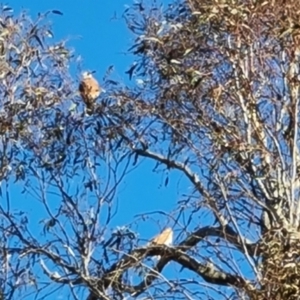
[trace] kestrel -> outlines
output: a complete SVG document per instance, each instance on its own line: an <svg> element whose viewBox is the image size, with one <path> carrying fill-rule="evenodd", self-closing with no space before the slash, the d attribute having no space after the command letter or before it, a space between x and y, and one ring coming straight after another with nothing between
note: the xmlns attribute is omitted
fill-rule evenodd
<svg viewBox="0 0 300 300"><path fill-rule="evenodd" d="M167 228L158 235L151 240L148 245L150 246L153 245L162 245L171 246L173 241L173 232L171 228ZM154 256L153 259L158 260L162 257L160 256Z"/></svg>
<svg viewBox="0 0 300 300"><path fill-rule="evenodd" d="M101 93L101 89L98 82L97 81L92 75L90 72L83 72L82 75L82 79L79 85L79 90L80 94L88 109L92 109L95 100L100 94Z"/></svg>
<svg viewBox="0 0 300 300"><path fill-rule="evenodd" d="M149 245L165 245L170 246L172 244L173 240L173 232L171 228L166 228L165 230L160 233L160 234L155 237L150 241Z"/></svg>

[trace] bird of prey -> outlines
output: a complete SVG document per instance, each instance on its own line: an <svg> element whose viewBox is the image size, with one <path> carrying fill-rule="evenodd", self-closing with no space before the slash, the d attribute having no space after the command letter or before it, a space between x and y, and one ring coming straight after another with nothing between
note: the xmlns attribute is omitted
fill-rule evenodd
<svg viewBox="0 0 300 300"><path fill-rule="evenodd" d="M171 228L166 228L165 230L160 233L160 234L155 237L150 241L149 245L165 245L170 246L172 244L173 240L173 232Z"/></svg>
<svg viewBox="0 0 300 300"><path fill-rule="evenodd" d="M79 85L79 92L82 98L86 105L87 109L91 110L96 99L100 94L101 93L101 89L98 82L97 81L92 75L90 72L83 72L81 81Z"/></svg>
<svg viewBox="0 0 300 300"><path fill-rule="evenodd" d="M173 231L171 228L167 228L164 230L158 235L151 240L150 241L148 245L150 246L157 245L162 245L171 246L173 241ZM158 260L162 257L160 256L154 256L153 258Z"/></svg>

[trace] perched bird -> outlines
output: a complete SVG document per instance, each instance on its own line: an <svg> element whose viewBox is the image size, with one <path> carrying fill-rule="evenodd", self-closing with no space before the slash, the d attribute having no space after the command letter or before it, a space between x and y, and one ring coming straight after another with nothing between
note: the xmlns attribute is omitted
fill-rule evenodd
<svg viewBox="0 0 300 300"><path fill-rule="evenodd" d="M173 232L171 228L166 228L165 230L160 233L160 234L155 237L150 241L149 245L165 245L170 246L172 244L173 240Z"/></svg>
<svg viewBox="0 0 300 300"><path fill-rule="evenodd" d="M148 246L158 245L162 245L171 246L173 241L173 232L171 228L167 228L151 240L150 241L148 244ZM157 255L159 256L154 256L153 259L158 260L160 260L161 256Z"/></svg>
<svg viewBox="0 0 300 300"><path fill-rule="evenodd" d="M90 72L83 72L82 75L82 79L79 85L79 91L82 98L86 105L87 109L91 110L95 101L96 98L100 95L101 91L99 84L95 78L94 78Z"/></svg>

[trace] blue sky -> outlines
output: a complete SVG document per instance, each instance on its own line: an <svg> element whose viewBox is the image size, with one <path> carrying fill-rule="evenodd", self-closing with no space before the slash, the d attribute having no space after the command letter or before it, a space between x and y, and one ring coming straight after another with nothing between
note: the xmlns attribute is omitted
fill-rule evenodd
<svg viewBox="0 0 300 300"><path fill-rule="evenodd" d="M134 37L127 28L122 16L123 11L131 4L132 0L70 1L53 0L49 1L33 0L13 0L5 3L14 10L14 14L18 14L21 10L26 10L33 20L38 14L51 10L60 10L64 15L51 14L49 18L52 25L55 40L68 39L68 46L74 50L76 56L81 56L83 69L96 70L96 76L100 82L107 68L111 65L115 65L115 75L121 81L128 83L128 76L125 72L132 62L133 57L126 52L132 44ZM154 162L144 161L140 166L126 177L117 196L118 206L118 213L112 226L122 226L132 222L136 215L154 211L167 212L171 211L180 196L180 188L178 184L178 174L171 175L168 186L164 186L165 177L162 173L158 174L153 172ZM150 220L141 223L140 231L141 238L146 239L156 234L166 225L174 225L159 214L153 214ZM24 209L28 208L29 198L24 205ZM32 211L35 215L35 219L39 219L38 215L34 213L34 207ZM160 219L159 226L155 223Z"/></svg>
<svg viewBox="0 0 300 300"><path fill-rule="evenodd" d="M115 65L115 75L121 81L128 83L128 76L125 72L131 64L133 57L125 52L132 44L134 38L127 28L125 23L121 16L127 5L132 4L132 0L99 0L95 1L63 0L13 0L5 2L17 13L25 9L33 19L40 13L55 9L62 12L64 16L50 15L55 41L67 38L69 47L73 48L76 56L81 56L83 69L96 70L96 76L100 82L107 68L111 65ZM165 187L165 172L157 173L153 171L154 163L150 161L143 161L138 168L129 174L121 185L116 201L118 201L118 212L111 226L123 226L133 222L135 215L153 212L170 212L184 193L192 192L186 189L189 185L177 172L169 173L170 179L167 187ZM175 224L170 220L165 220L165 215L157 213L152 215L144 221L140 219L139 232L142 239L150 238L165 226L171 226ZM20 210L24 205L24 211L29 209L37 223L40 217L35 203L31 208L31 199L23 199L17 204Z"/></svg>
<svg viewBox="0 0 300 300"><path fill-rule="evenodd" d="M20 10L25 9L33 18L40 12L44 12L55 9L62 12L64 16L54 15L50 16L53 26L55 37L57 39L67 38L70 39L69 45L74 48L77 54L82 56L85 68L97 70L98 75L104 72L107 67L114 62L122 71L126 68L128 61L124 55L130 43L131 37L124 23L121 19L122 13L131 0L121 0L113 1L109 0L93 1L89 1L67 0L63 1L57 0L46 1L34 0L29 1L25 0L13 0L6 3L13 8L15 13L19 12ZM112 20L113 16L117 18Z"/></svg>
<svg viewBox="0 0 300 300"><path fill-rule="evenodd" d="M76 56L81 56L83 69L96 70L96 76L100 83L107 68L111 65L115 66L115 77L128 84L128 76L125 72L132 62L133 57L125 52L132 44L134 38L127 28L122 16L123 11L131 4L133 0L103 0L99 1L57 0L46 1L42 0L13 0L5 3L13 9L15 16L25 9L34 21L37 14L53 10L60 10L63 15L50 14L49 20L51 22L55 40L68 39L68 46L74 50ZM164 187L165 176L161 173L153 173L154 163L149 161L144 161L141 165L128 175L120 187L116 199L118 206L118 211L113 221L110 225L112 229L117 226L124 226L133 222L136 215L154 212L168 213L173 209L180 195L180 189L178 185L178 174L170 177L168 186ZM19 194L16 188L11 185L10 190L11 200L18 209L28 212L33 234L40 236L44 209L32 196ZM155 213L145 220L139 219L138 233L140 238L144 240L148 239L155 235L166 226L170 226L174 224L171 220L167 220L163 214ZM59 199L49 198L52 204L58 203ZM55 294L46 299L59 299ZM71 69L72 73L76 79L76 69Z"/></svg>

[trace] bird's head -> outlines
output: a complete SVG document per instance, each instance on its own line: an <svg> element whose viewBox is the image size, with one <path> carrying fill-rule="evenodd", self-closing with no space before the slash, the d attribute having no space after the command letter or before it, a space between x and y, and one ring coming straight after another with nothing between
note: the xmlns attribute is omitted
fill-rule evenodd
<svg viewBox="0 0 300 300"><path fill-rule="evenodd" d="M82 72L82 79L86 79L93 78L92 73L94 73L89 71L86 71Z"/></svg>

